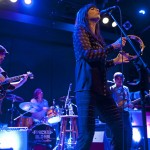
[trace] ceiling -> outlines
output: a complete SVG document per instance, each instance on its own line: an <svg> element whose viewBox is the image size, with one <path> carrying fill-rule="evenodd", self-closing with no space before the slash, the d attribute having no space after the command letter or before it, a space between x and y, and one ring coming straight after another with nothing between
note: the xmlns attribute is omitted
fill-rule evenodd
<svg viewBox="0 0 150 150"><path fill-rule="evenodd" d="M79 10L79 8L88 3L90 3L95 2L100 9L104 9L115 5L120 6L121 11L122 15L122 23L123 23L128 20L129 20L133 27L129 30L131 30L137 34L142 34L148 30L149 30L150 26L150 18L149 20L150 12L150 1L148 0L43 0L45 1L37 0L33 0L33 4L32 5L27 7L28 6L23 5L23 0L18 0L18 2L13 4L8 0L0 0L0 9L6 10L10 10L14 12L21 13L29 15L43 18L48 19L55 19L60 20L64 22L74 23L75 16L77 11ZM115 19L120 22L119 11L115 10L111 13L114 15ZM138 10L142 8L146 10L146 14L142 15L138 14ZM130 32L132 31L128 31L126 32Z"/></svg>
<svg viewBox="0 0 150 150"><path fill-rule="evenodd" d="M27 7L23 4L23 0L18 0L18 2L16 3L12 3L8 0L0 0L0 10L4 11L15 12L15 13L27 15L36 18L44 19L45 23L45 24L49 24L45 20L49 21L57 21L65 23L74 24L76 14L79 9L84 5L88 3L93 3L93 2L97 4L98 8L103 9L110 8L108 7L115 6L119 6L122 14L120 18L119 9L112 10L112 14L119 24L122 19L122 24L123 24L127 21L131 22L132 27L128 30L127 30L123 27L122 27L126 34L134 34L140 36L147 43L145 44L149 43L150 28L150 18L149 20L150 12L150 1L148 0L43 0L45 1L37 0L33 0L33 4L32 5ZM115 29L108 25L107 26L102 25L102 30L113 33L121 34L120 33L119 27ZM139 14L137 10L142 9L142 8L146 10L146 14L144 15ZM8 19L12 21L13 21L14 16L9 13L9 17L5 17L5 19ZM1 15L0 18L4 16L5 15Z"/></svg>

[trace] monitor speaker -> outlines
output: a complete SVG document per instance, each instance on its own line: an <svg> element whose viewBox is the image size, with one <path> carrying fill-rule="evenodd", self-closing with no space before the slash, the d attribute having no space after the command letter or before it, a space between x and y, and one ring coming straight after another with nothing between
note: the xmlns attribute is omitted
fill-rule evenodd
<svg viewBox="0 0 150 150"><path fill-rule="evenodd" d="M95 131L92 144L91 145L90 150L110 150L110 144L106 136L105 131Z"/></svg>
<svg viewBox="0 0 150 150"><path fill-rule="evenodd" d="M28 146L27 141L27 134L28 128L26 127L7 127L5 128L0 128L0 150L27 150Z"/></svg>

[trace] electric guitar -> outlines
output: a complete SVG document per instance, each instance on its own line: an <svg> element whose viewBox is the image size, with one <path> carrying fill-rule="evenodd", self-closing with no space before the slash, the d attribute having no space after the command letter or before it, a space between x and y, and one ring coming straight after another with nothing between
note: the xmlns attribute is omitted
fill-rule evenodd
<svg viewBox="0 0 150 150"><path fill-rule="evenodd" d="M128 105L130 104L125 104L127 100L123 100L121 101L116 105L120 108L123 107L125 108L130 106ZM133 105L139 102L140 100L141 102L141 98L137 98L139 99L136 99L132 101L131 100L131 104L133 104ZM150 93L146 95L145 96L146 99L149 95L150 97Z"/></svg>
<svg viewBox="0 0 150 150"><path fill-rule="evenodd" d="M21 79L24 75L23 73L22 75L20 75L8 78L4 81L2 82L0 82L0 101L3 100L3 99L4 98L6 94L6 90L2 87L7 84ZM35 78L34 77L32 73L31 72L27 72L26 75L31 79Z"/></svg>
<svg viewBox="0 0 150 150"><path fill-rule="evenodd" d="M2 101L6 95L7 91L7 89L3 88L3 86L10 83L21 79L24 75L23 73L22 75L20 75L8 78L4 81L2 82L0 82L0 115L2 113L1 110ZM26 74L30 79L34 79L34 77L32 73L31 72L27 72Z"/></svg>

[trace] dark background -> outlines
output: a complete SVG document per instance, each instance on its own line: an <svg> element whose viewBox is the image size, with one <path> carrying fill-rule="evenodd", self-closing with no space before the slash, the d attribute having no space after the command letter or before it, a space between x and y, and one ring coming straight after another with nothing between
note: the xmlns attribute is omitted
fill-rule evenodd
<svg viewBox="0 0 150 150"><path fill-rule="evenodd" d="M46 98L51 106L53 98L58 102L60 97L67 95L69 84L73 84L70 95L74 96L74 89L75 85L74 76L75 61L72 40L72 32L76 13L84 4L95 2L100 9L104 9L116 5L120 6L122 13L122 22L129 20L132 25L131 29L127 30L123 29L126 34L131 34L139 36L143 41L146 47L142 58L147 65L150 66L149 55L149 49L150 21L149 17L150 11L150 2L147 0L122 0L118 1L112 0L95 1L89 0L43 0L45 1L38 0L34 0L32 6L25 6L21 0L16 3L12 3L7 0L0 0L0 44L4 46L9 52L9 54L1 66L8 72L9 77L26 73L27 71L31 71L34 75L34 80L29 79L23 86L11 93L23 98L26 103L32 98L33 92L37 87L43 89L45 100ZM123 70L121 65L111 68L108 72L108 80L112 80L114 72L119 71L123 71L126 81L131 80L139 76L132 62L131 63L123 65ZM120 32L118 28L112 29L109 25L107 26L102 25L101 28L103 36L108 44L116 40L120 37ZM131 46L127 43L124 50L135 56L135 53ZM6 110L11 107L11 101L4 99L4 109ZM146 8L146 16L140 16L137 11L141 8ZM114 10L113 14L118 21L119 21L118 11ZM140 50L138 42L133 41L134 45L138 51ZM131 91L139 91L139 87L130 87ZM110 59L115 57L118 53L114 53L109 56Z"/></svg>

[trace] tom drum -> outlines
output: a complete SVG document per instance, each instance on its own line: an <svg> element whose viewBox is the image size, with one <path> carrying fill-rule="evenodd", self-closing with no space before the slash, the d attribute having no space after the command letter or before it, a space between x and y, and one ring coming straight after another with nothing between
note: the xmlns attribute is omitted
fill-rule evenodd
<svg viewBox="0 0 150 150"><path fill-rule="evenodd" d="M26 127L31 128L33 124L33 118L31 117L23 116L17 119L17 121L16 126L19 127Z"/></svg>
<svg viewBox="0 0 150 150"><path fill-rule="evenodd" d="M59 107L60 106L54 106L56 107L52 106L51 106L49 110L47 112L48 123L51 124L55 124L61 121L61 117L62 111Z"/></svg>

